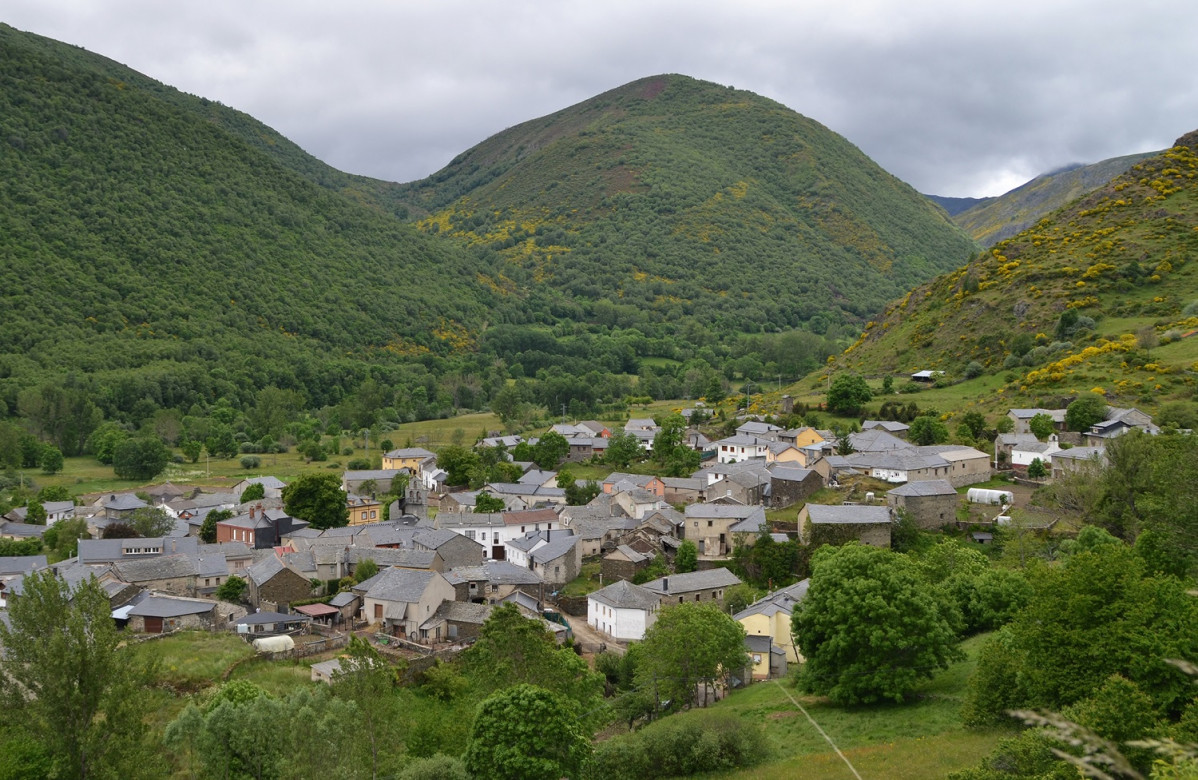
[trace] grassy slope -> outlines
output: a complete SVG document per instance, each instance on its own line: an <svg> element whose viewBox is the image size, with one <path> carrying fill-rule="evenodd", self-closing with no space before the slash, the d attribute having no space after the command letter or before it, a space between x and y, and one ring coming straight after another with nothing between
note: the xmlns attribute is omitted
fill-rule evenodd
<svg viewBox="0 0 1198 780"><path fill-rule="evenodd" d="M749 331L794 326L822 311L832 318L853 321L872 312L891 294L961 261L973 247L936 207L878 167L846 141L815 122L754 94L680 76L658 76L636 81L559 112L506 130L461 155L436 175L407 186L414 213L429 213L420 226L500 253L510 270L490 280L497 289L514 292L541 281L572 296L571 305L593 310L600 300L647 309L665 322L695 313L708 324Z"/></svg>
<svg viewBox="0 0 1198 780"><path fill-rule="evenodd" d="M988 373L949 388L898 398L944 409L974 405L993 412L1009 407L1055 402L1100 386L1112 402L1154 409L1160 402L1192 396L1198 338L1180 338L1147 351L1136 347L1136 333L1148 327L1158 338L1180 335L1198 329L1198 319L1182 316L1182 309L1198 295L1198 133L1191 133L1164 154L1145 160L1093 193L1046 218L1031 229L990 249L969 265L922 286L888 307L886 314L825 371L808 378L796 388L801 397L818 398L830 372L853 371L876 376L889 373L901 376L920 369L940 369L959 377L968 361L979 361ZM1051 343L1057 319L1069 307L1097 320L1095 331L1074 336L1072 345L1035 367L1002 368L1015 337L1023 333L1041 343ZM979 284L976 293L965 289L972 278Z"/></svg>
<svg viewBox="0 0 1198 780"><path fill-rule="evenodd" d="M911 703L842 708L816 697L801 696L784 680L785 690L774 683L755 684L728 697L714 706L762 726L773 754L770 761L750 770L722 775L728 778L839 778L850 776L846 767L786 695L795 696L865 777L916 778L940 778L953 771L976 764L1007 732L999 730L971 730L961 725L958 710L983 637L974 637L962 644L969 657L922 685Z"/></svg>
<svg viewBox="0 0 1198 780"><path fill-rule="evenodd" d="M953 214L953 220L982 245L988 246L1013 236L1031 226L1040 218L1106 184L1113 178L1127 171L1132 165L1160 153L1150 152L1119 157L1040 176L1017 188L996 198L989 198L959 213Z"/></svg>

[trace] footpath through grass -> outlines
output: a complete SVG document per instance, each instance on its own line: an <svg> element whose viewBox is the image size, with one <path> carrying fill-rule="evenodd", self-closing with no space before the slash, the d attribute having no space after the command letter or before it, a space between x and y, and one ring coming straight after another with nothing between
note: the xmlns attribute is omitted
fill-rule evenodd
<svg viewBox="0 0 1198 780"><path fill-rule="evenodd" d="M863 777L916 780L946 777L948 773L975 765L1011 732L999 729L966 729L961 723L959 709L983 637L974 637L962 644L968 657L921 686L909 703L839 708L819 697L802 695L787 681L754 684L714 706L761 725L773 758L762 765L720 777L765 780L799 777L831 780L853 777L846 766L786 695L794 696L851 761Z"/></svg>

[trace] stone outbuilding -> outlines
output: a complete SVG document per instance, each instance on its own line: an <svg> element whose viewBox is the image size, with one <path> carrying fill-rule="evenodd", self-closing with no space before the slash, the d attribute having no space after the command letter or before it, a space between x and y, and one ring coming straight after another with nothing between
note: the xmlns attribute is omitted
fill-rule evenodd
<svg viewBox="0 0 1198 780"><path fill-rule="evenodd" d="M945 479L910 482L887 492L887 501L890 508L896 512L903 511L922 529L934 530L954 522L960 497L951 484Z"/></svg>

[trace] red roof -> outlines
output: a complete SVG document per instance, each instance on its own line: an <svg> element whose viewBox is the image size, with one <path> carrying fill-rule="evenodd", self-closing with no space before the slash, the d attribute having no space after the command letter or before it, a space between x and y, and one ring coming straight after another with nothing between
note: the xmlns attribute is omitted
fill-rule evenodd
<svg viewBox="0 0 1198 780"><path fill-rule="evenodd" d="M558 515L553 509L536 509L502 513L503 520L507 525L529 524L533 524L545 522L553 522L558 520Z"/></svg>
<svg viewBox="0 0 1198 780"><path fill-rule="evenodd" d="M325 604L312 604L294 607L295 611L312 617L321 617L338 614L338 609Z"/></svg>

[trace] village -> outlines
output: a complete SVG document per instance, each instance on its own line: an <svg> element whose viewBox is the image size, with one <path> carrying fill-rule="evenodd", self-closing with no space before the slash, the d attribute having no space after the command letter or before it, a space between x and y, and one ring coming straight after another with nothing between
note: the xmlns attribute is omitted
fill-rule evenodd
<svg viewBox="0 0 1198 780"><path fill-rule="evenodd" d="M49 566L45 555L0 557L0 608L21 597L23 578L48 566L72 587L94 576L107 594L117 626L132 635L157 635L192 629L235 632L272 657L322 657L312 666L312 679L330 681L340 665L334 655L355 634L404 657L446 658L469 646L495 608L507 603L583 653L620 648L642 639L664 609L685 602L712 602L724 609L728 591L742 583L730 566L735 552L766 539L808 547L852 541L888 549L897 524L904 521L924 530L957 529L978 546L991 542L995 528L1010 523L1033 486L1103 460L1106 442L1132 429L1159 434L1150 417L1137 410L1112 408L1087 433L1067 432L1064 409L1010 409L992 455L962 444L916 445L907 440L908 424L885 420L864 420L860 431L842 435L806 427L786 429L758 418L744 418L732 435L713 441L691 425L684 445L700 454L701 467L685 478L615 472L593 483L597 494L585 504L569 505L556 471L513 460L521 475L513 482L490 482L478 490L449 489L436 452L419 447L394 448L382 455L382 468L341 473L348 524L321 530L284 510L283 481L270 476L247 478L225 492L205 492L168 483L134 492L109 493L79 507L73 501L45 502L46 525L30 524L25 506L11 511L0 524L0 539L38 538L60 521L83 518L91 538L80 538L76 556ZM747 665L742 681L777 679L802 660L790 619L807 592L807 579L737 606L733 616L744 628ZM600 421L551 426L570 445L561 465L601 462L614 430ZM104 530L150 508L170 518L170 531L155 537L105 538ZM632 436L647 453L661 428L650 418L633 418L614 433ZM475 447L509 452L525 441L517 435L482 438ZM221 511L211 543L200 538L205 519ZM999 476L1015 489L977 489ZM1029 509L1024 527L1051 528ZM394 497L393 482L403 486L401 497L384 505L377 496ZM822 491L838 503L808 501ZM857 490L861 481L887 489Z"/></svg>

